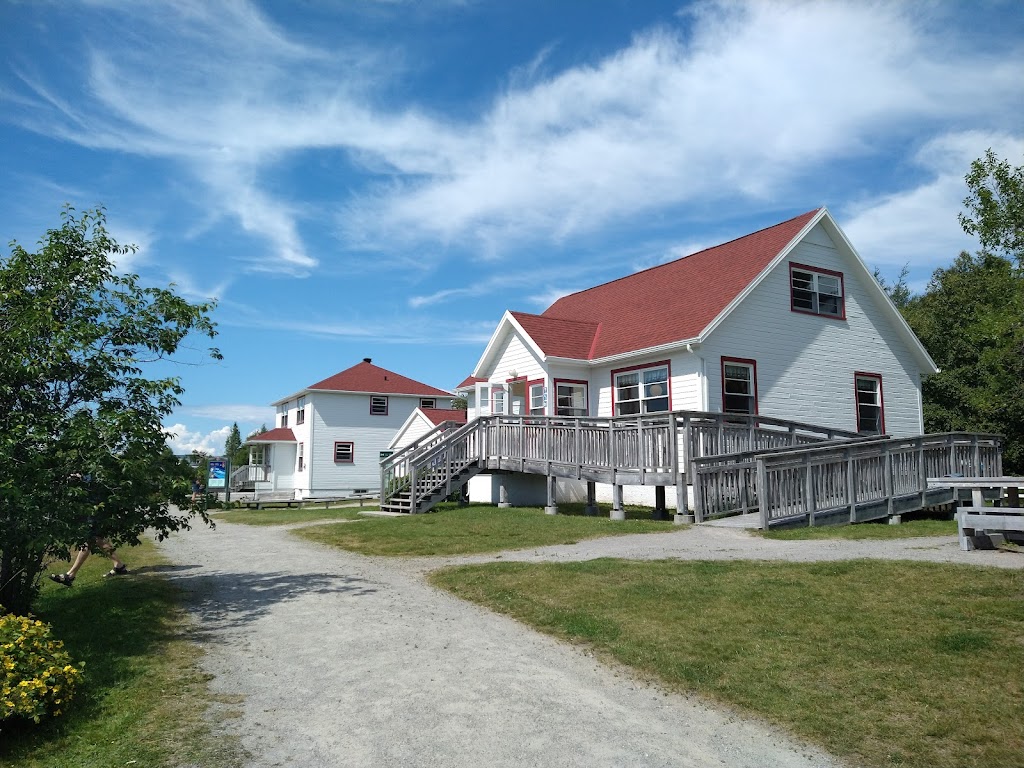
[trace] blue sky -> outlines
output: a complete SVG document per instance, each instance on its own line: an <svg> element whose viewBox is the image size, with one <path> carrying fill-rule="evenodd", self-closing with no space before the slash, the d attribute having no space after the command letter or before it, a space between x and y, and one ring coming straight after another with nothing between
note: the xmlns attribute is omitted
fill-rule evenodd
<svg viewBox="0 0 1024 768"><path fill-rule="evenodd" d="M540 312L557 297L710 246L826 204L865 260L891 279L908 263L915 287L971 243L956 225L969 163L990 147L1019 165L1024 155L1024 5L1019 2L671 2L615 0L224 2L201 0L0 2L0 237L30 246L59 221L60 206L106 207L113 236L140 249L120 265L152 284L173 283L192 300L214 297L224 361L177 367L187 394L169 422L175 450L220 450L232 420L246 433L274 418L266 404L371 356L376 364L448 389L470 373L504 309Z"/></svg>

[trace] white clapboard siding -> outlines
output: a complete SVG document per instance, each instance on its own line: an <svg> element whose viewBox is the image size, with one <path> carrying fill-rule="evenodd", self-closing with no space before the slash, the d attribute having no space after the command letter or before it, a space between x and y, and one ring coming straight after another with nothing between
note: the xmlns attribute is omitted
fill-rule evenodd
<svg viewBox="0 0 1024 768"><path fill-rule="evenodd" d="M699 349L705 360L710 410L722 410L721 356L756 359L759 413L849 430L856 430L854 372L881 374L886 432L898 436L922 434L919 363L908 348L867 277L852 259L845 260L819 224L726 318ZM846 321L790 311L790 262L842 272L844 277Z"/></svg>

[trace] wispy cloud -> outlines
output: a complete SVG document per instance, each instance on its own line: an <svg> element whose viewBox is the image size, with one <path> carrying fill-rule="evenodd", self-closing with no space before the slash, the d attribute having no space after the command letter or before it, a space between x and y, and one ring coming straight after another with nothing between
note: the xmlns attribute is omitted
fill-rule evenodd
<svg viewBox="0 0 1024 768"><path fill-rule="evenodd" d="M219 419L235 422L249 423L270 422L274 420L274 409L265 405L235 404L225 404L215 405L211 404L179 408L179 412L186 415L204 418Z"/></svg>
<svg viewBox="0 0 1024 768"><path fill-rule="evenodd" d="M165 428L168 435L167 444L175 454L189 454L196 451L214 455L221 454L225 446L225 442L231 430L230 425L207 432L192 431L184 424L177 423Z"/></svg>

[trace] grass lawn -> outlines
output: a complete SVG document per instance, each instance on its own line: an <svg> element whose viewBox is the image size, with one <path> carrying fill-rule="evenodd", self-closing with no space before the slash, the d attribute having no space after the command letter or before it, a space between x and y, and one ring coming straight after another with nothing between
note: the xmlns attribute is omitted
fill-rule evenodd
<svg viewBox="0 0 1024 768"><path fill-rule="evenodd" d="M380 508L374 505L364 507L325 509L302 508L292 509L282 508L258 510L242 509L220 512L211 515L215 521L260 526L272 526L308 522L317 522L327 520L353 520L360 519L359 511L372 511Z"/></svg>
<svg viewBox="0 0 1024 768"><path fill-rule="evenodd" d="M101 578L111 566L108 559L93 555L79 573L74 586L67 588L47 582L35 608L37 617L52 624L56 638L63 640L74 662L84 661L84 679L66 715L35 725L5 721L0 739L0 764L7 768L81 768L85 766L140 766L170 768L186 765L231 767L241 765L239 746L220 734L214 741L204 716L210 697L205 676L196 668L200 651L187 637L191 624L179 606L179 591L156 574L164 563L153 543L145 542L142 546L121 551L133 574L125 577ZM51 571L60 573L68 564L52 563Z"/></svg>
<svg viewBox="0 0 1024 768"><path fill-rule="evenodd" d="M930 536L957 536L957 524L954 520L918 519L905 521L898 525L889 525L887 521L838 526L823 526L807 527L755 532L768 539L788 540L835 539L857 540L906 538Z"/></svg>
<svg viewBox="0 0 1024 768"><path fill-rule="evenodd" d="M674 689L697 692L766 717L859 766L910 766L930 768L1021 766L1024 757L1024 572L924 563L865 561L814 564L746 562L633 562L607 559L567 564L502 563L444 569L430 576L434 584L558 637L582 643Z"/></svg>
<svg viewBox="0 0 1024 768"><path fill-rule="evenodd" d="M294 534L310 540L368 555L403 556L426 556L472 554L576 542L585 539L634 533L661 532L679 528L670 522L658 522L640 518L650 516L650 509L627 508L627 521L607 520L607 508L603 511L604 517L587 517L582 514L583 505L560 505L560 515L547 516L541 508L513 508L501 509L487 505L472 505L461 508L456 504L441 504L428 514L366 519L358 524L323 525L296 530Z"/></svg>

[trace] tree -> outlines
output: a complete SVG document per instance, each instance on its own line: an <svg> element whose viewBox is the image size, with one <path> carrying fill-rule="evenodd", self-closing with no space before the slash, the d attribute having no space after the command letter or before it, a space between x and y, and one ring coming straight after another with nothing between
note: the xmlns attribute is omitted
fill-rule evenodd
<svg viewBox="0 0 1024 768"><path fill-rule="evenodd" d="M193 334L213 339L217 332L209 316L213 303L191 304L167 288L141 287L138 276L116 274L113 259L134 249L119 245L106 233L103 209L81 213L65 207L60 228L48 231L34 253L12 241L10 254L0 260L0 454L6 470L0 480L0 604L19 614L29 611L46 558L67 558L67 547L85 543L92 536L105 536L116 546L136 543L148 528L160 538L188 526L196 514L209 523L204 509L191 506L189 472L168 448L162 422L178 404L183 391L177 376L144 376L159 361L174 360L182 342ZM217 360L221 354L212 347L205 352Z"/></svg>
<svg viewBox="0 0 1024 768"><path fill-rule="evenodd" d="M881 274L880 270L876 267L873 271L873 276L880 286L890 298L895 306L901 310L907 306L912 299L913 295L907 283L907 279L909 275L909 264L905 264L902 269L895 283L890 285Z"/></svg>
<svg viewBox="0 0 1024 768"><path fill-rule="evenodd" d="M977 235L984 251L998 254L1015 261L1018 267L1024 268L1024 165L1013 168L1007 160L1000 160L991 148L986 151L985 156L974 161L965 179L969 189L969 195L963 202L968 211L958 216L965 233Z"/></svg>
<svg viewBox="0 0 1024 768"><path fill-rule="evenodd" d="M904 310L904 315L940 369L939 373L924 379L923 390L925 427L928 432L958 431L978 431L1004 434L1004 471L1015 474L1024 471L1024 337L1024 272L1004 257L982 252L972 256L964 251L949 268L936 270L924 294L911 300Z"/></svg>
<svg viewBox="0 0 1024 768"><path fill-rule="evenodd" d="M246 463L248 459L248 450L244 447L237 422L234 422L225 444L224 454L228 459L232 467L236 467Z"/></svg>

